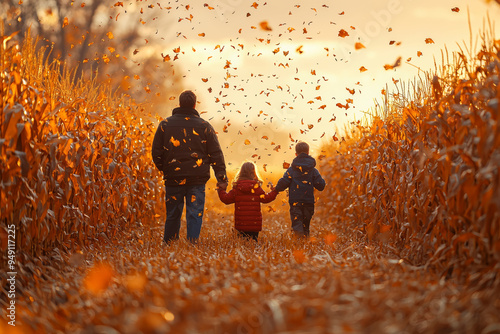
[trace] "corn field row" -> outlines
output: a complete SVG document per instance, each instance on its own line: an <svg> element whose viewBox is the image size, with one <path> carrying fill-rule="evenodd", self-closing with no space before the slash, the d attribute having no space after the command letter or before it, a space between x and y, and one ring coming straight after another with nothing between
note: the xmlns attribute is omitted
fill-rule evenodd
<svg viewBox="0 0 500 334"><path fill-rule="evenodd" d="M150 121L140 119L137 115L141 108L133 102L114 94L109 88L91 80L77 79L59 63L49 63L44 60L48 49L37 50L32 39L28 36L23 46L11 42L12 36L3 36L0 51L1 98L0 121L0 198L2 204L0 210L0 228L2 250L6 248L6 225L16 224L16 247L32 255L58 247L72 247L72 243L85 244L102 234L111 235L131 224L147 223L153 219L163 201L158 174L151 161L149 152L155 125Z"/></svg>
<svg viewBox="0 0 500 334"><path fill-rule="evenodd" d="M499 108L500 42L483 35L481 50L469 58L470 49L449 55L443 55L444 64L409 88L403 86L386 101L385 110L378 110L369 126L351 126L349 136L324 148L330 153L321 163L322 172L326 174L328 187L322 195L323 206L319 209L320 215L328 216L344 231L373 241L392 245L405 261L416 266L432 266L447 275L462 273L467 267L476 266L499 269L500 251L500 115Z"/></svg>

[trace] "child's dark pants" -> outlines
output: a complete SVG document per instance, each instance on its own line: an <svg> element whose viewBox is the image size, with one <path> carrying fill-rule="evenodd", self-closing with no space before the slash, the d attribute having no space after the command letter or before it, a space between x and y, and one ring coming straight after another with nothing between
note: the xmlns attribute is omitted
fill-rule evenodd
<svg viewBox="0 0 500 334"><path fill-rule="evenodd" d="M309 236L310 230L310 222L314 213L314 204L297 203L290 207L290 212L292 224L292 229L294 233L298 236Z"/></svg>

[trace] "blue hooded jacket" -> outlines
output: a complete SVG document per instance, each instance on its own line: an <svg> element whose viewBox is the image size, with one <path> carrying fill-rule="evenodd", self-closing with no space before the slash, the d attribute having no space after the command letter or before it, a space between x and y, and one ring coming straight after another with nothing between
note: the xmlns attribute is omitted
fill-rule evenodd
<svg viewBox="0 0 500 334"><path fill-rule="evenodd" d="M300 153L293 161L291 167L287 169L282 178L277 182L276 189L279 193L289 187L289 202L290 206L295 206L299 204L315 204L314 189L321 191L325 188L326 183L315 167L316 163L315 159L306 153Z"/></svg>

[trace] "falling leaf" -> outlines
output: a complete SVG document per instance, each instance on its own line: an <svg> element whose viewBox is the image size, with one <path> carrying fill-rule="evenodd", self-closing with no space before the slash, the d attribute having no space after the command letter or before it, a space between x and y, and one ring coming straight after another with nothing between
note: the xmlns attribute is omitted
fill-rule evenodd
<svg viewBox="0 0 500 334"><path fill-rule="evenodd" d="M358 42L356 42L355 45L355 50L359 50L360 49L365 48L365 47L362 43Z"/></svg>
<svg viewBox="0 0 500 334"><path fill-rule="evenodd" d="M180 145L180 141L175 139L172 137L171 136L170 142L176 147L178 147Z"/></svg>
<svg viewBox="0 0 500 334"><path fill-rule="evenodd" d="M384 69L387 70L393 69L400 66L401 64L402 57L398 57L398 58L395 62L395 63L391 65L389 64L384 65Z"/></svg>
<svg viewBox="0 0 500 334"><path fill-rule="evenodd" d="M425 41L426 44L434 44L434 42L432 38L426 38Z"/></svg>
<svg viewBox="0 0 500 334"><path fill-rule="evenodd" d="M118 7L119 6L123 7L123 5L124 7L123 2L116 2L114 5L114 7Z"/></svg>
<svg viewBox="0 0 500 334"><path fill-rule="evenodd" d="M360 72L364 72L368 70L363 66L362 65L359 69Z"/></svg>
<svg viewBox="0 0 500 334"><path fill-rule="evenodd" d="M62 25L62 28L66 27L69 23L68 22L68 18L66 17L64 17Z"/></svg>
<svg viewBox="0 0 500 334"><path fill-rule="evenodd" d="M114 270L109 264L105 263L98 263L92 267L83 280L83 284L85 288L94 294L98 294L102 292L108 288L112 281L114 274Z"/></svg>
<svg viewBox="0 0 500 334"><path fill-rule="evenodd" d="M344 38L350 35L349 34L349 33L343 29L341 29L338 34L338 36Z"/></svg>
<svg viewBox="0 0 500 334"><path fill-rule="evenodd" d="M113 39L114 37L112 32L110 31L105 35L108 36L109 39Z"/></svg>
<svg viewBox="0 0 500 334"><path fill-rule="evenodd" d="M267 31L272 31L272 28L269 26L267 21L262 21L261 23L260 21L260 25L259 23L261 29Z"/></svg>
<svg viewBox="0 0 500 334"><path fill-rule="evenodd" d="M417 56L420 57L424 54L420 51L417 51Z"/></svg>
<svg viewBox="0 0 500 334"><path fill-rule="evenodd" d="M253 6L256 10L258 6L257 2L254 2L251 6L252 8Z"/></svg>
<svg viewBox="0 0 500 334"><path fill-rule="evenodd" d="M460 10L460 8L459 7L455 7L451 9L453 12L457 12L457 14Z"/></svg>
<svg viewBox="0 0 500 334"><path fill-rule="evenodd" d="M286 162L283 162L283 169L288 169L290 167L290 163Z"/></svg>
<svg viewBox="0 0 500 334"><path fill-rule="evenodd" d="M252 143L247 139L245 139L244 143L245 145L249 145Z"/></svg>

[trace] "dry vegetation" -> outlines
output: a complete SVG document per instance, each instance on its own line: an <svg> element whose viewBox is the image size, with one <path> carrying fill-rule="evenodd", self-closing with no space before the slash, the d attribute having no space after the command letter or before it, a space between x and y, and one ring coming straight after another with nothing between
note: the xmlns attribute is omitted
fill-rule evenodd
<svg viewBox="0 0 500 334"><path fill-rule="evenodd" d="M160 245L163 229L163 205L162 184L151 162L149 150L155 125L134 116L139 107L93 82L73 82L71 72L59 77L58 64L46 64L29 39L21 49L4 37L1 52L1 202L2 266L6 261L6 225L16 224L18 273L18 333L158 333L170 332L216 333L336 332L438 333L492 333L500 331L499 279L500 221L500 181L499 88L499 44L485 37L483 48L475 57L454 56L448 67L426 77L413 98L395 96L386 119L376 118L370 126L353 128L353 137L331 145L320 164L328 186L319 199L309 241L294 240L289 233L289 219L284 195L265 208L264 232L258 245L239 239L231 234L231 207L221 206L214 197L213 184L209 186L205 219L200 244L193 246L182 240L169 246ZM13 330L2 321L1 330ZM8 300L2 292L2 309ZM1 273L3 287L7 278Z"/></svg>
<svg viewBox="0 0 500 334"><path fill-rule="evenodd" d="M322 163L322 171L329 176L329 187L322 198L326 204L319 214L331 217L343 231L358 231L361 238L391 244L400 257L412 265L431 267L453 274L468 276L471 270L500 270L500 147L499 108L500 42L483 35L480 52L471 56L464 52L443 56L443 66L438 68L435 73L428 73L410 93L403 87L379 114L385 114L385 118L375 117L370 126L353 128L351 137L345 142L331 144L328 151L340 153L329 155Z"/></svg>

